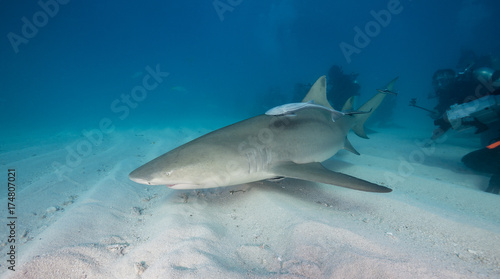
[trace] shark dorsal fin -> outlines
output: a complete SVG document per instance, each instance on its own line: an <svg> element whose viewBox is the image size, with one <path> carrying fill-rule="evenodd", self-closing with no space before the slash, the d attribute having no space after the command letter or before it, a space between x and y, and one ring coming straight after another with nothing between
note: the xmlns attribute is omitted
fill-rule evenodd
<svg viewBox="0 0 500 279"><path fill-rule="evenodd" d="M351 96L346 102L343 107L342 110L343 112L350 111L354 110L354 106L355 96Z"/></svg>
<svg viewBox="0 0 500 279"><path fill-rule="evenodd" d="M307 94L302 101L302 102L306 102L313 101L315 104L323 106L328 108L333 109L333 108L328 101L326 95L326 76L321 76L313 85Z"/></svg>

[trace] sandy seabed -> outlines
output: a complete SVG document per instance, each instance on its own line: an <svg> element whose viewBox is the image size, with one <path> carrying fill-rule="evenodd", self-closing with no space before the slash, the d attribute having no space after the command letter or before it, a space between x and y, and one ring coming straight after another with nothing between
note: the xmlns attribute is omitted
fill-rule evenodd
<svg viewBox="0 0 500 279"><path fill-rule="evenodd" d="M430 132L401 129L380 129L367 140L348 135L361 156L343 151L323 164L329 168L392 188L393 193L383 194L361 192L333 186L288 179L276 182L264 181L230 187L202 190L174 190L161 186L145 186L130 181L127 176L130 171L159 155L209 131L193 129L163 129L117 131L105 137L102 142L88 150L81 142L87 139L76 134L58 134L43 140L4 140L0 147L2 172L16 168L16 256L15 271L8 270L7 255L9 249L7 225L1 226L0 275L4 278L500 278L500 196L483 192L490 177L469 170L459 161L462 156L479 147L478 140L470 137L452 137L435 147L423 148L421 142ZM7 189L2 189L1 215L3 222L7 222ZM76 151L78 147L88 153L78 159L69 157L68 148Z"/></svg>

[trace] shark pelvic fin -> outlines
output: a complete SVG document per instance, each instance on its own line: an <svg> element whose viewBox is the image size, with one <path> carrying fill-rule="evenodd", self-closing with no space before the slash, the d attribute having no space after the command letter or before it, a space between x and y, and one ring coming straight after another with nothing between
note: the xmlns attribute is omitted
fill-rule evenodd
<svg viewBox="0 0 500 279"><path fill-rule="evenodd" d="M344 143L344 149L349 151L357 155L360 155L360 153L355 149L347 138L347 136Z"/></svg>
<svg viewBox="0 0 500 279"><path fill-rule="evenodd" d="M313 101L314 103L315 104L323 106L328 108L333 109L333 108L328 101L326 95L326 76L321 76L313 85L307 94L302 101L303 102L308 102Z"/></svg>
<svg viewBox="0 0 500 279"><path fill-rule="evenodd" d="M291 162L274 167L273 171L277 176L281 176L303 180L318 182L362 191L385 193L393 191L389 188L382 186L360 179L344 174L328 170L319 163L296 164Z"/></svg>

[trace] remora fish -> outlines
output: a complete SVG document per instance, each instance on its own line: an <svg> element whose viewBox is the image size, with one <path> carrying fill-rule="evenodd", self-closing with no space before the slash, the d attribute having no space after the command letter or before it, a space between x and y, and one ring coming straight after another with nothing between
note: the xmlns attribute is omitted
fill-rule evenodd
<svg viewBox="0 0 500 279"><path fill-rule="evenodd" d="M378 93L358 110L366 113L345 115L339 118L335 122L331 121L331 112L313 107L305 108L295 111L296 117L289 117L263 114L236 123L209 133L174 149L149 162L130 173L129 178L138 183L150 185L165 185L174 189L196 189L228 186L270 179L284 178L292 178L329 184L369 192L391 192L389 188L344 174L327 169L320 164L334 155L341 149L346 149L354 153L359 154L348 141L347 134L351 129L360 137L367 138L363 127L364 123L384 99L386 93ZM303 100L304 104L312 100L316 104L332 109L326 98L326 77L322 76L316 82ZM386 87L391 90L396 78Z"/></svg>
<svg viewBox="0 0 500 279"><path fill-rule="evenodd" d="M307 108L314 108L323 109L331 112L332 122L341 117L345 115L344 113L331 108L315 104L313 100L312 101L297 103L290 103L274 107L265 112L266 115L285 116L283 115L290 116L296 116L295 112L302 109Z"/></svg>

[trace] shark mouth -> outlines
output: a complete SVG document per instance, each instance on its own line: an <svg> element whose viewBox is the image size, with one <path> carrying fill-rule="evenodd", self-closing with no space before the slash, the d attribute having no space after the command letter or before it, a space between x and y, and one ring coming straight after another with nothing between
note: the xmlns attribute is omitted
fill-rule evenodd
<svg viewBox="0 0 500 279"><path fill-rule="evenodd" d="M200 185L189 183L178 183L176 184L166 184L166 188L167 187L171 189L181 189L179 190L188 189L200 189Z"/></svg>

